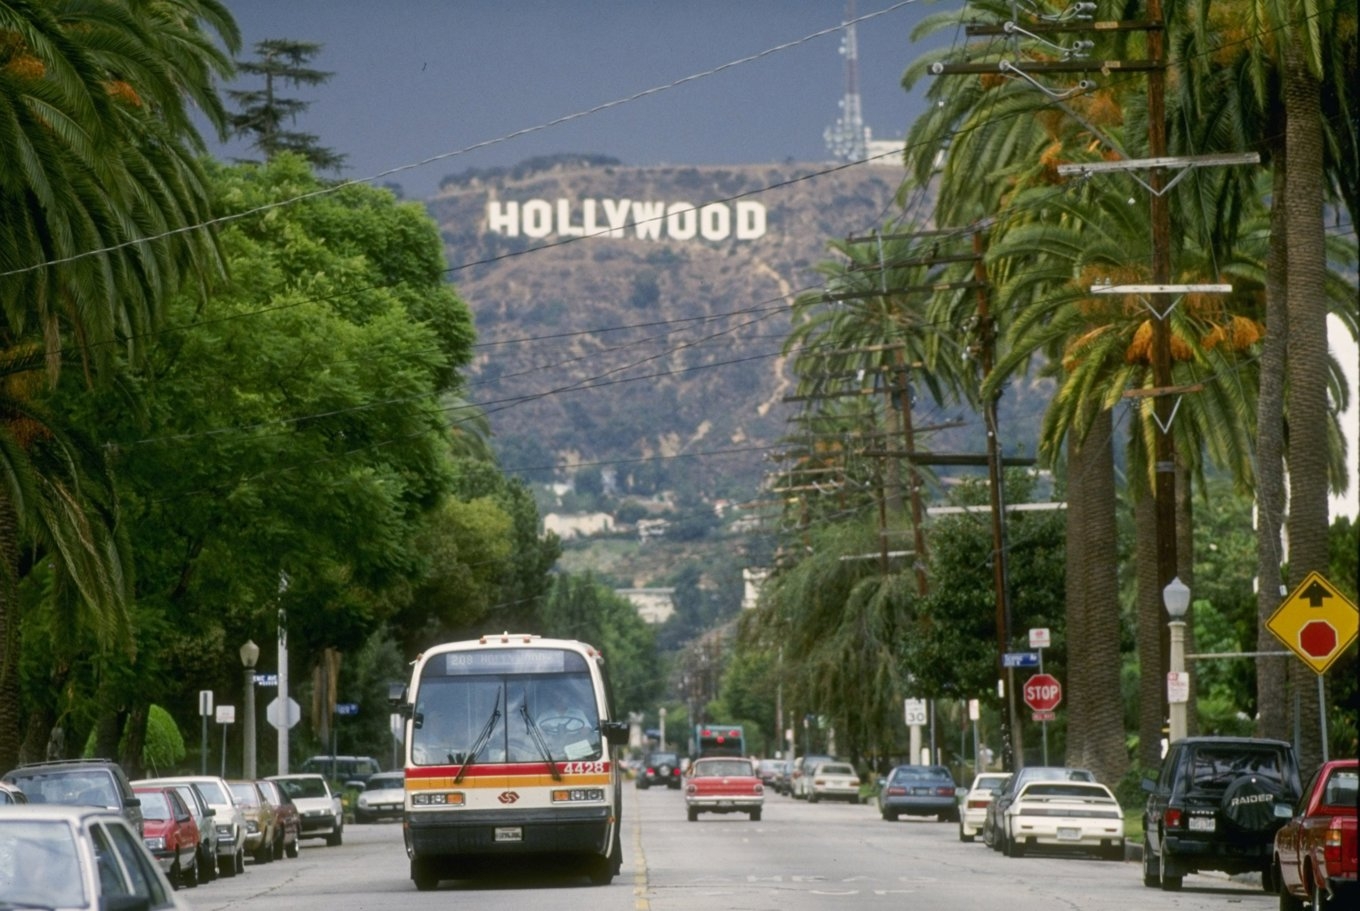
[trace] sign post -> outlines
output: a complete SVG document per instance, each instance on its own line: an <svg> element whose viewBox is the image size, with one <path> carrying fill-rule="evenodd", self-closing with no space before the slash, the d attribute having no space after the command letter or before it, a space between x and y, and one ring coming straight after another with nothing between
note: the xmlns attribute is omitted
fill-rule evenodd
<svg viewBox="0 0 1360 911"><path fill-rule="evenodd" d="M227 738L228 726L235 722L235 705L217 705L215 711L216 722L222 725L222 742L221 777L225 779L227 775L226 761L227 755Z"/></svg>
<svg viewBox="0 0 1360 911"><path fill-rule="evenodd" d="M207 775L208 737L209 717L213 715L213 691L209 690L199 691L199 713L201 717L201 751L200 774Z"/></svg>
<svg viewBox="0 0 1360 911"><path fill-rule="evenodd" d="M1036 650L1039 657L1038 662L1039 672L1043 674L1043 649L1051 645L1051 634L1049 628L1031 628L1028 634L1030 647ZM1047 722L1052 716L1051 712L1036 713L1035 717L1041 724L1043 765L1048 766L1048 751Z"/></svg>

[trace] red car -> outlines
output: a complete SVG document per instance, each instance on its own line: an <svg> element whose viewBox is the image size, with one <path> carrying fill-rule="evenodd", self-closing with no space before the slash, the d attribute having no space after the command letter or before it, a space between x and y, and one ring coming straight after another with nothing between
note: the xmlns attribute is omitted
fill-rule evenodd
<svg viewBox="0 0 1360 911"><path fill-rule="evenodd" d="M275 841L275 860L283 857L294 858L298 857L302 825L300 812L292 800L277 782L265 779L257 782L267 801L274 806L278 829L282 832L282 837Z"/></svg>
<svg viewBox="0 0 1360 911"><path fill-rule="evenodd" d="M170 787L149 786L134 788L134 794L139 799L143 818L143 842L174 886L193 888L199 882L197 864L200 832L191 812L177 791Z"/></svg>
<svg viewBox="0 0 1360 911"><path fill-rule="evenodd" d="M738 757L707 757L695 760L686 773L685 796L689 821L696 821L701 812L730 813L734 812L747 813L752 821L760 821L764 797L764 787L751 760Z"/></svg>
<svg viewBox="0 0 1360 911"><path fill-rule="evenodd" d="M1335 906L1353 906L1357 893L1357 795L1360 791L1360 772L1356 758L1323 763L1306 787L1290 821L1275 834L1274 859L1281 908L1299 911L1307 901L1315 911Z"/></svg>

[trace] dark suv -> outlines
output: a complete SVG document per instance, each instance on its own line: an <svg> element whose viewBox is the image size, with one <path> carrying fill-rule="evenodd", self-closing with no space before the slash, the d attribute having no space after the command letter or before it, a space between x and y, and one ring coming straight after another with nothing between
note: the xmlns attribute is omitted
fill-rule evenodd
<svg viewBox="0 0 1360 911"><path fill-rule="evenodd" d="M645 789L652 786L665 786L675 789L681 788L681 766L678 754L671 752L652 752L645 757L636 779L636 788Z"/></svg>
<svg viewBox="0 0 1360 911"><path fill-rule="evenodd" d="M1296 756L1291 745L1283 741L1234 737L1192 737L1171 743L1157 780L1145 779L1142 786L1148 793L1144 814L1143 885L1171 891L1181 888L1183 875L1210 869L1231 874L1261 871L1264 891L1276 891L1271 865L1274 833L1287 821L1301 790Z"/></svg>
<svg viewBox="0 0 1360 911"><path fill-rule="evenodd" d="M113 760L83 759L40 762L25 764L4 774L3 781L18 786L26 795L30 804L46 803L105 807L121 813L138 834L143 832L143 816L139 799L135 795L124 770Z"/></svg>

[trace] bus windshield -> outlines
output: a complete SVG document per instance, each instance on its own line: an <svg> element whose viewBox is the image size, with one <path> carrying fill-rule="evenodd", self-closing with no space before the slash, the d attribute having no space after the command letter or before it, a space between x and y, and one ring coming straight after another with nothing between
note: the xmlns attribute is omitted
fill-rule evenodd
<svg viewBox="0 0 1360 911"><path fill-rule="evenodd" d="M515 653L474 651L451 653L426 665L418 685L411 746L412 762L417 765L459 765L597 760L603 757L599 719L588 667L580 654L554 650Z"/></svg>

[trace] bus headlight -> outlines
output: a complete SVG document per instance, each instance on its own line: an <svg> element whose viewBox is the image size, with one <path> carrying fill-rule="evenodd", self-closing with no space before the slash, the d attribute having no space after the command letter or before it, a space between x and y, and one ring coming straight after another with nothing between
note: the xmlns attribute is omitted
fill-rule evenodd
<svg viewBox="0 0 1360 911"><path fill-rule="evenodd" d="M413 806L420 807L445 806L463 806L465 802L465 795L461 792L452 792L431 791L427 792L420 792L413 794L411 798Z"/></svg>

